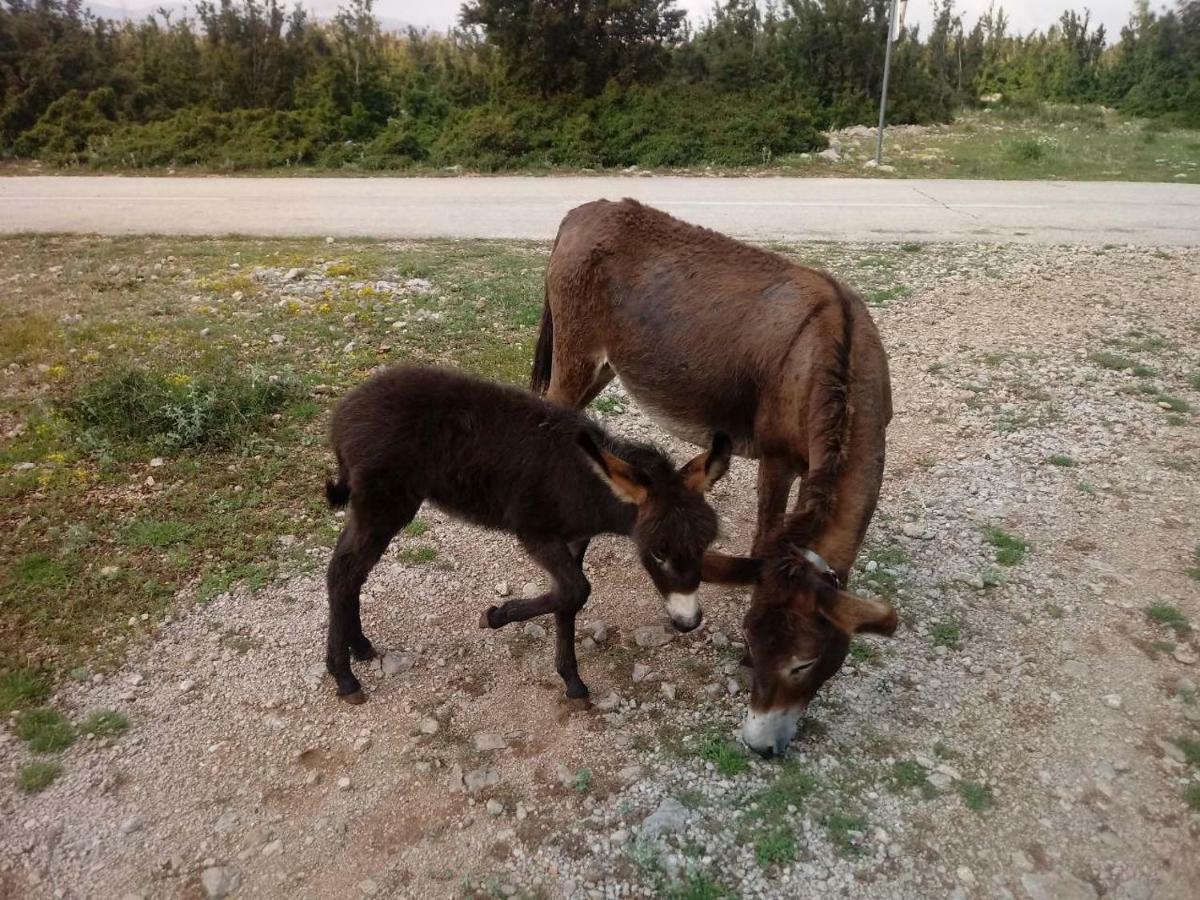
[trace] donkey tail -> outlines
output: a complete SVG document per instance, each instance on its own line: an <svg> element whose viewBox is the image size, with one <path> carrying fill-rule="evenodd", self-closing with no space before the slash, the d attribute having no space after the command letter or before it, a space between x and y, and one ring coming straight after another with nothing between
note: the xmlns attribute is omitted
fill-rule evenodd
<svg viewBox="0 0 1200 900"><path fill-rule="evenodd" d="M336 509L345 507L349 502L351 491L347 473L339 458L337 480L331 478L326 480L325 489L327 501L330 507Z"/></svg>
<svg viewBox="0 0 1200 900"><path fill-rule="evenodd" d="M530 389L537 394L545 394L549 387L551 378L553 359L553 320L547 288L537 341L536 345L530 382Z"/></svg>

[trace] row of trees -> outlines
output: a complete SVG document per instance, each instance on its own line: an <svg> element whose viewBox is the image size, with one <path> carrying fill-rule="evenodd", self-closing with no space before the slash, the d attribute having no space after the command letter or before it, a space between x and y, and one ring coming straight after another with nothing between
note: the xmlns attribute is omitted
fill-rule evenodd
<svg viewBox="0 0 1200 900"><path fill-rule="evenodd" d="M276 0L199 0L193 17L178 19L164 12L133 24L96 19L75 0L0 0L0 154L103 166L204 165L229 168L310 165L386 168L417 164L493 169L525 165L599 166L716 164L743 165L822 146L820 129L873 120L881 76L889 0L724 0L695 32L672 0L473 0L463 6L460 28L451 33L383 34L369 0L350 0L329 23L312 21L299 6L289 12ZM949 0L939 0L931 32L906 31L893 55L893 121L947 121L956 109L994 92L1014 101L1101 102L1135 113L1200 124L1200 0L1182 0L1174 10L1153 13L1142 0L1114 43L1084 15L1068 11L1052 29L1026 36L1011 34L1003 12L994 8L968 27Z"/></svg>

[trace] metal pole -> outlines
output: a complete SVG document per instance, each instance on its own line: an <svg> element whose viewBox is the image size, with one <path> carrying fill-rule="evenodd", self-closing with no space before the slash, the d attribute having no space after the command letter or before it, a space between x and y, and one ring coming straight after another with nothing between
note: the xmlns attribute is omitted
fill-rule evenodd
<svg viewBox="0 0 1200 900"><path fill-rule="evenodd" d="M886 38L885 61L881 94L876 160L876 167L882 164L882 158L883 136L885 123L887 95L890 71L890 60L893 37L897 27L897 21L900 0L892 0L890 20Z"/></svg>

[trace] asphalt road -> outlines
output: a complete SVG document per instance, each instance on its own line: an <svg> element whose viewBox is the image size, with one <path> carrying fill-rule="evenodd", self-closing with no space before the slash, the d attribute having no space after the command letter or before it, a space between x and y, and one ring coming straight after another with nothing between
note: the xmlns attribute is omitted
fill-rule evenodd
<svg viewBox="0 0 1200 900"><path fill-rule="evenodd" d="M652 177L334 178L48 177L0 177L0 232L135 234L420 237L549 239L568 209L593 199L635 197L691 221L739 237L760 240L899 240L1166 245L1200 245L1200 184L781 178Z"/></svg>

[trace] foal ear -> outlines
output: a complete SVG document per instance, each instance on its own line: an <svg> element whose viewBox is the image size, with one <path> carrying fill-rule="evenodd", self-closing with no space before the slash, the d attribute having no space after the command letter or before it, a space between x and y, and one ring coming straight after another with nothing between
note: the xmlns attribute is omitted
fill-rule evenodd
<svg viewBox="0 0 1200 900"><path fill-rule="evenodd" d="M710 450L696 457L683 466L681 472L686 487L697 493L707 492L728 470L732 453L732 441L726 434L718 432L713 435L713 442Z"/></svg>
<svg viewBox="0 0 1200 900"><path fill-rule="evenodd" d="M822 601L819 607L820 611L836 628L847 634L866 632L890 636L896 630L898 619L896 612L890 605L881 601L860 597L838 589L829 600Z"/></svg>
<svg viewBox="0 0 1200 900"><path fill-rule="evenodd" d="M701 569L701 581L708 583L731 585L743 585L757 582L763 566L762 560L757 558L730 556L715 552L705 552Z"/></svg>
<svg viewBox="0 0 1200 900"><path fill-rule="evenodd" d="M639 505L643 504L648 496L648 490L645 484L645 479L637 469L626 462L599 447L589 433L581 430L577 439L578 443L587 455L594 469L608 484L618 499Z"/></svg>

